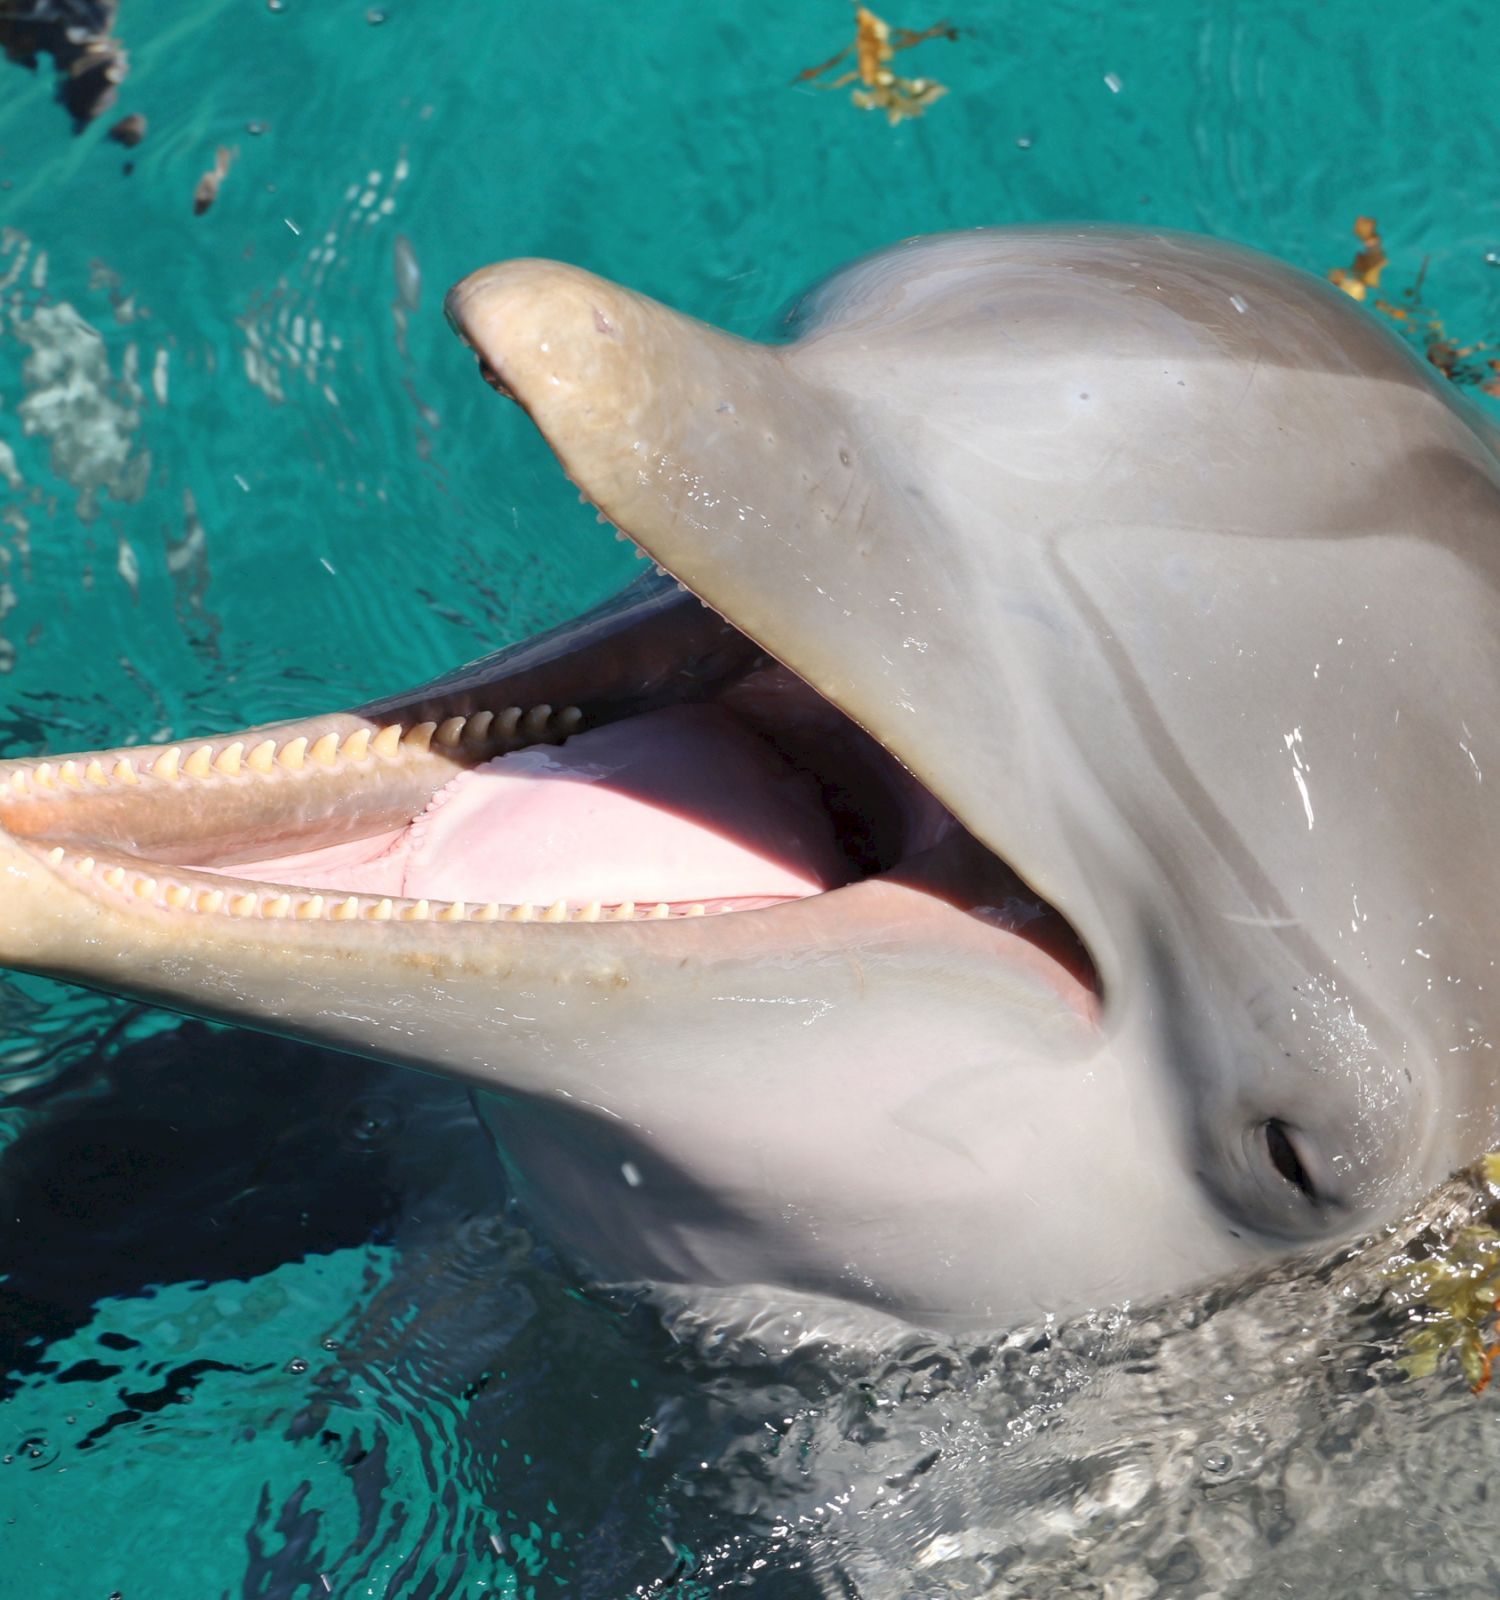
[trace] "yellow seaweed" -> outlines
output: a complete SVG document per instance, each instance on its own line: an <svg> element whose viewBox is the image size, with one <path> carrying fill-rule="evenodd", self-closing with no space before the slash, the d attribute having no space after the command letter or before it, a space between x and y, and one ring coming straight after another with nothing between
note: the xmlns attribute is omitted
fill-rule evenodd
<svg viewBox="0 0 1500 1600"><path fill-rule="evenodd" d="M945 21L921 30L895 28L863 5L857 6L855 39L827 61L798 73L794 84L819 79L853 55L854 69L818 86L838 90L858 83L850 98L859 108L884 110L891 125L922 114L928 106L948 92L945 85L926 77L905 78L896 74L890 64L896 53L937 37L956 40L959 31Z"/></svg>
<svg viewBox="0 0 1500 1600"><path fill-rule="evenodd" d="M1431 1377L1450 1354L1456 1358L1472 1393L1480 1394L1490 1385L1495 1358L1500 1354L1500 1233L1488 1220L1459 1227L1450 1236L1429 1241L1420 1259L1399 1262L1386 1275L1400 1286L1412 1328L1404 1336L1399 1364L1409 1379ZM1492 1198L1500 1193L1500 1154L1499 1150L1484 1156L1479 1173Z"/></svg>

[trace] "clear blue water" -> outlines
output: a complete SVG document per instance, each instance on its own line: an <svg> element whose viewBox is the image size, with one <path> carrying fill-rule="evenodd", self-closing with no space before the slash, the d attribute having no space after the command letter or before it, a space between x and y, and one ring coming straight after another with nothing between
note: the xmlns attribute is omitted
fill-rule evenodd
<svg viewBox="0 0 1500 1600"><path fill-rule="evenodd" d="M131 71L117 109L149 117L146 142L127 153L95 127L75 139L46 79L0 63L0 742L4 755L191 734L390 691L560 618L625 580L631 562L578 504L543 448L482 386L439 315L446 284L491 258L538 253L578 262L746 334L818 273L912 232L1015 221L1102 218L1196 228L1260 246L1320 272L1350 261L1356 215L1378 217L1397 294L1416 279L1458 340L1500 339L1500 125L1487 66L1500 52L1500 14L1486 4L1072 3L1037 9L981 0L952 15L962 34L902 59L952 89L924 120L894 127L794 78L851 34L843 0L739 6L459 0L452 4L122 0ZM0 981L0 1345L12 1374L0 1416L0 1595L628 1594L657 1583L691 1594L747 1576L789 1594L802 1579L796 1538L746 1514L769 1417L826 1418L842 1403L832 1379L780 1375L730 1402L645 1328L576 1298L519 1229L463 1099L441 1086L8 978ZM1471 1476L1443 1495L1426 1534L1377 1566L1394 1593L1490 1593L1492 1551L1472 1541ZM1115 1552L1038 1592L1199 1594L1218 1569L1177 1559L1170 1539L1156 1556ZM194 217L193 188L222 145L236 154L213 209ZM1369 1543L1346 1528L1300 1547L1354 1571ZM1270 1593L1231 1562L1213 1579L1225 1592ZM809 1506L818 1500L818 1451L804 1439ZM937 13L891 9L892 22L920 28Z"/></svg>

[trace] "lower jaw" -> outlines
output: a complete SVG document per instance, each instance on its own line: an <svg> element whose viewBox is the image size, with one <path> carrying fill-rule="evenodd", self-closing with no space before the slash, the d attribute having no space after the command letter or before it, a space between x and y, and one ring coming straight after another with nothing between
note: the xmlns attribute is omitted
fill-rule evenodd
<svg viewBox="0 0 1500 1600"><path fill-rule="evenodd" d="M176 913L258 920L561 923L661 921L767 909L789 903L791 898L743 897L694 902L574 901L559 899L547 904L455 901L317 890L215 870L168 867L106 852L30 845L54 870L73 878L96 898L138 909L146 905Z"/></svg>

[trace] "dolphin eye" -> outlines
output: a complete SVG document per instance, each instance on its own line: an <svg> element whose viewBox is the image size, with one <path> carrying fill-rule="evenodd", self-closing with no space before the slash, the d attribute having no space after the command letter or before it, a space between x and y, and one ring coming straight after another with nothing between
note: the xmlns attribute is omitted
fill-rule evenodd
<svg viewBox="0 0 1500 1600"><path fill-rule="evenodd" d="M1295 1188L1311 1203L1317 1203L1319 1199L1317 1190L1300 1156L1293 1136L1287 1125L1278 1119L1273 1118L1267 1121L1264 1127L1267 1149L1272 1163L1279 1175Z"/></svg>

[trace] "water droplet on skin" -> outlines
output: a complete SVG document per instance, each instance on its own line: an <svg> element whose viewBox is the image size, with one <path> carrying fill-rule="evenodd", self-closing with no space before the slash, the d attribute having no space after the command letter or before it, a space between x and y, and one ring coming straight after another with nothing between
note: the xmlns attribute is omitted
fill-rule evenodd
<svg viewBox="0 0 1500 1600"><path fill-rule="evenodd" d="M1017 147L1022 150L1029 150L1033 145L1033 139L1029 136L1018 136L1015 142Z"/></svg>
<svg viewBox="0 0 1500 1600"><path fill-rule="evenodd" d="M308 1362L303 1358L297 1357L288 1361L284 1370L290 1375L302 1375L308 1370Z"/></svg>
<svg viewBox="0 0 1500 1600"><path fill-rule="evenodd" d="M388 13L381 9L372 7L365 12L365 19L370 26L379 26L387 20Z"/></svg>
<svg viewBox="0 0 1500 1600"><path fill-rule="evenodd" d="M1500 250L1490 250L1485 253L1484 259L1485 263L1493 267L1500 267Z"/></svg>
<svg viewBox="0 0 1500 1600"><path fill-rule="evenodd" d="M246 130L249 135L254 136L262 136L267 130L268 125L264 121L256 120L252 120L246 124Z"/></svg>

